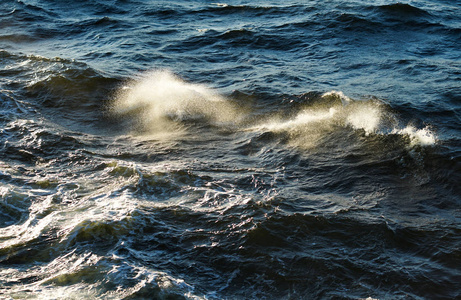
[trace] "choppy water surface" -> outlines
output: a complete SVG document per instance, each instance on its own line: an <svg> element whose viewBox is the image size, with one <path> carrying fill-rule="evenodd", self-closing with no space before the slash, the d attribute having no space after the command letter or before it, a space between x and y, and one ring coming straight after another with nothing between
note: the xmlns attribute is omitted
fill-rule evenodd
<svg viewBox="0 0 461 300"><path fill-rule="evenodd" d="M192 1L103 0L99 1L7 0L0 3L0 294L7 299L367 299L453 299L461 296L461 138L461 55L461 4L457 1L283 1L234 1L223 3Z"/></svg>

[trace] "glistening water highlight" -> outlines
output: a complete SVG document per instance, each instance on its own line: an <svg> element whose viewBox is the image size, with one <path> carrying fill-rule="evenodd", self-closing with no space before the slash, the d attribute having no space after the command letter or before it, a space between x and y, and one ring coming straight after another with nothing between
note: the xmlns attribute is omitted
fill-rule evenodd
<svg viewBox="0 0 461 300"><path fill-rule="evenodd" d="M409 147L434 145L437 140L435 133L428 127L417 128L400 120L399 116L395 115L387 104L377 99L355 100L338 91L332 91L320 94L314 99L308 100L298 106L295 112L287 113L282 109L262 113L255 108L242 107L231 97L224 96L203 84L190 83L167 70L156 70L144 74L128 82L118 90L110 112L116 117L128 119L131 132L140 135L167 134L169 137L182 134L192 127L209 125L230 131L255 132L270 132L286 135L289 144L300 148L309 149L314 147L325 137L334 132L345 130L357 134L363 133L365 137L394 135L406 139Z"/></svg>

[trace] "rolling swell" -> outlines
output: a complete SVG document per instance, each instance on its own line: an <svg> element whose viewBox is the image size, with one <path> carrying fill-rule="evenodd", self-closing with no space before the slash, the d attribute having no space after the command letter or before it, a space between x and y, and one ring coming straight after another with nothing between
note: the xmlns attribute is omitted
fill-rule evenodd
<svg viewBox="0 0 461 300"><path fill-rule="evenodd" d="M116 115L141 121L142 130L135 129L135 135L151 137L162 119L180 126L167 127L166 151L145 155L152 142L139 141L136 148L128 150L123 142L118 145L122 149L100 149L96 140L61 132L50 133L26 122L5 128L16 148L5 147L7 156L14 162L16 153L28 153L15 158L33 175L24 181L32 188L27 195L12 182L4 194L13 207L17 196L29 213L4 210L12 234L20 232L17 238L4 244L1 263L6 266L45 264L43 271L26 275L15 272L16 282L34 287L34 281L46 285L91 287L98 290L97 294L82 295L97 297L111 293L111 284L93 283L96 278L107 277L125 288L125 294L136 298L145 295L184 295L200 284L204 294L219 288L215 293L240 297L265 297L268 291L277 297L311 295L318 297L334 297L346 290L351 297L372 293L379 286L382 295L393 292L395 286L406 278L399 265L404 260L414 281L399 287L399 291L417 297L423 295L452 296L457 294L443 288L457 279L449 264L456 261L456 252L438 253L434 245L450 244L453 237L434 241L428 230L404 226L403 232L392 224L401 211L410 211L423 217L458 204L449 192L424 187L430 182L437 182L427 165L437 138L429 129L414 127L401 120L391 107L378 99L355 100L339 92L311 92L298 95L248 95L236 92L230 97L220 95L206 86L187 82L168 72L150 72L120 86L113 103ZM96 86L88 85L96 76L97 83L103 82L97 72L82 64L70 69L61 65L74 65L71 61L50 60L33 57L25 59L59 68L29 86L26 96L47 109L77 112L101 111L103 107L93 93ZM169 157L176 139L199 150L191 150L180 146L176 154L184 160L197 160L197 154L206 149L208 157L220 157L220 166L213 167L204 159L193 168L175 163ZM209 145L210 137L219 143L228 139L228 134L234 137L226 157ZM58 173L61 165L71 166L77 174L63 180ZM418 234L433 242L423 249L417 242ZM342 278L339 290L331 291L328 284L337 278ZM56 168L56 173L33 170L41 164ZM147 283L135 288L131 279L137 274ZM80 97L88 100L88 107L72 106ZM178 129L196 133L176 137L172 134ZM398 195L403 191L412 197L403 204ZM425 194L408 192L408 187L424 189ZM56 263L61 260L77 268L63 268ZM442 275L447 281L437 282L427 279ZM260 164L261 170L246 168L251 163ZM102 182L103 186L88 183L93 177ZM416 270L409 266L422 264L428 267ZM79 210L85 210L86 218L80 219ZM252 99L254 105L238 105ZM154 135L153 139L162 142L163 136ZM36 200L27 205L29 194ZM423 281L426 289L415 289ZM446 197L443 201L431 201L438 197ZM56 87L67 86L63 93ZM162 163L152 169L152 162ZM397 253L398 262L390 253ZM109 85L121 82L109 80ZM356 273L362 274L358 283ZM19 176L8 171L10 177ZM373 178L380 178L378 186ZM382 219L383 210L388 216Z"/></svg>
<svg viewBox="0 0 461 300"><path fill-rule="evenodd" d="M431 14L426 11L406 3L394 3L396 4L383 5L378 7L378 9L386 13L387 13L409 17L413 16L416 17L427 16Z"/></svg>
<svg viewBox="0 0 461 300"><path fill-rule="evenodd" d="M27 98L27 102L21 101L21 107L26 107L30 110L38 110L47 118L60 119L62 123L71 122L75 125L80 126L91 123L108 122L103 113L113 90L121 81L116 78L107 77L83 63L60 58L49 58L32 55L12 54L3 50L2 55L5 60L5 64L11 66L1 71L2 76L15 76L15 80L8 81L3 85L3 89L8 90L19 89L14 98L21 96Z"/></svg>
<svg viewBox="0 0 461 300"><path fill-rule="evenodd" d="M438 141L435 132L427 126L419 128L402 120L391 107L376 99L354 100L339 92L320 93L312 92L295 96L286 95L280 100L284 103L284 109L280 109L279 100L272 99L275 112L271 110L271 105L267 101L262 111L256 106L240 106L239 102L252 96L236 93L230 98L223 98L202 86L186 83L168 73L150 73L138 83L134 83L115 103L115 112L129 118L142 127L133 127L138 134L148 135L169 132L172 139L172 131L178 133L177 139L184 138L184 130L189 131L210 129L225 133L244 134L244 139L236 142L235 151L246 156L268 160L271 164L278 160L278 151L286 151L278 148L288 146L303 151L303 159L309 159L310 170L308 174L320 178L304 184L305 191L315 191L318 187L319 182L324 182L325 187L338 193L347 195L357 188L357 183L362 187L368 184L368 176L378 176L389 183L394 182L393 176L404 178L402 188L410 183L421 187L430 180L440 180L449 186L451 190L456 190L456 178L434 173L432 161ZM318 169L315 164L323 162L315 157L319 155L335 155L339 166ZM288 161L281 160L277 165L291 163L291 155L287 155ZM358 170L356 174L347 169L351 164ZM343 178L346 173L349 179L341 181L334 178ZM213 103L215 109L209 109L207 103ZM268 143L277 149L271 153ZM167 98L167 105L160 103ZM206 123L213 127L201 127ZM154 88L161 83L162 89ZM452 160L447 160L444 164L450 164Z"/></svg>
<svg viewBox="0 0 461 300"><path fill-rule="evenodd" d="M45 1L0 2L0 191L0 294L6 298L177 299L451 299L459 297L460 200L459 77L459 8L451 2L376 3L333 1L252 4L132 1Z"/></svg>

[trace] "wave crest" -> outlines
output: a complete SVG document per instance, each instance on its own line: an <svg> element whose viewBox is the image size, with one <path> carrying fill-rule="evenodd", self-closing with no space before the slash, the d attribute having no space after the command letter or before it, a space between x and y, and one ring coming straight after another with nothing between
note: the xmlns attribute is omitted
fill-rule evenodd
<svg viewBox="0 0 461 300"><path fill-rule="evenodd" d="M397 116L391 112L385 104L378 100L358 101L350 98L339 91L331 91L320 95L303 107L299 107L297 112L288 118L278 115L272 116L249 129L253 131L273 132L283 134L288 137L289 143L295 146L307 149L315 147L333 133L342 135L346 134L361 133L366 137L371 136L379 136L398 135L404 139L409 138L409 147L418 146L427 146L435 144L437 139L434 133L429 128L418 129L410 125L401 126Z"/></svg>
<svg viewBox="0 0 461 300"><path fill-rule="evenodd" d="M403 125L396 115L392 113L389 107L377 99L359 101L352 99L339 91L332 91L321 94L315 93L298 97L301 102L290 107L291 103L277 112L262 113L257 111L251 113L244 110L234 102L203 85L186 82L169 71L157 70L145 74L119 90L112 109L114 114L131 120L131 125L135 132L143 134L165 134L170 137L183 133L190 127L214 126L223 129L230 130L274 133L290 144L300 148L309 149L316 147L323 142L332 140L334 136L362 136L366 138L370 136L399 136L411 147L432 145L436 143L436 135L429 129L418 129L408 125Z"/></svg>
<svg viewBox="0 0 461 300"><path fill-rule="evenodd" d="M137 124L136 129L141 131L155 133L155 132L178 131L181 127L181 123L189 121L205 120L209 123L217 124L233 121L237 115L237 110L231 103L217 93L203 85L189 83L181 79L170 72L165 70L149 72L138 80L134 80L126 86L119 90L117 97L112 110L116 115L127 116L133 116Z"/></svg>

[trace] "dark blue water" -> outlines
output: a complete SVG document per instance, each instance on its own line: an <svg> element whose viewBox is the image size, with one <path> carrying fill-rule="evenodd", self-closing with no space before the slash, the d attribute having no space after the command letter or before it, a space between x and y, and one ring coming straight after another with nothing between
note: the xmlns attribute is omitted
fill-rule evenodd
<svg viewBox="0 0 461 300"><path fill-rule="evenodd" d="M3 0L0 5L0 299L453 299L461 297L461 2L453 0L377 1L234 1L222 3L192 1L103 0L99 1Z"/></svg>

